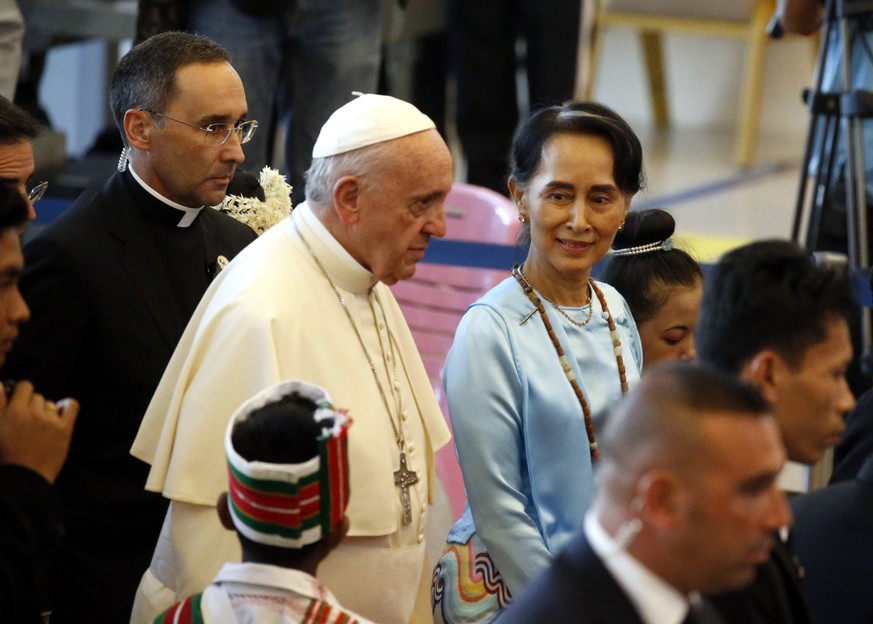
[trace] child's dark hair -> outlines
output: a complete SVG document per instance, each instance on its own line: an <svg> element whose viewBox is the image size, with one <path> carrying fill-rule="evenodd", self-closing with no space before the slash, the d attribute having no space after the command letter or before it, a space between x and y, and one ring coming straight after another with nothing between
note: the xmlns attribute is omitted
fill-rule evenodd
<svg viewBox="0 0 873 624"><path fill-rule="evenodd" d="M318 441L321 429L333 427L333 419L327 419L317 423L313 417L317 407L315 402L297 393L293 392L252 412L245 420L237 423L233 428L232 441L234 448L240 456L249 461L257 461L294 464L307 461L318 455ZM293 426L288 425L293 420Z"/></svg>
<svg viewBox="0 0 873 624"><path fill-rule="evenodd" d="M322 429L334 427L334 418L326 418L318 422L313 418L318 404L296 392L293 392L254 411L243 421L236 423L232 431L231 438L235 451L247 461L258 461L281 464L295 464L308 461L317 456L319 452L318 440L321 436ZM252 541L238 531L238 536L245 550L263 561L285 562L292 565L317 548L321 541L298 548L289 548L267 545Z"/></svg>
<svg viewBox="0 0 873 624"><path fill-rule="evenodd" d="M602 281L610 284L626 299L636 323L641 323L653 317L670 296L670 289L676 287L692 287L704 279L699 264L686 252L675 247L668 251L658 248L650 252L611 257L601 277ZM628 212L623 228L616 234L612 248L617 250L628 249L650 244L657 244L670 239L675 230L675 222L671 214L660 208Z"/></svg>

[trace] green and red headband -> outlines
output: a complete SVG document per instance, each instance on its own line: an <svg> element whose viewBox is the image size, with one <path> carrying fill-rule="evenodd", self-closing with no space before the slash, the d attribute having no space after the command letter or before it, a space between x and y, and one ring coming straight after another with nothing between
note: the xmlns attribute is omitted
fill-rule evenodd
<svg viewBox="0 0 873 624"><path fill-rule="evenodd" d="M228 464L229 486L228 504L235 527L247 538L261 544L291 548L299 548L318 541L335 529L344 516L349 497L347 431L351 421L347 415L334 409L325 389L297 380L289 380L265 389L244 403L231 418L226 432L225 445ZM324 427L318 440L318 455L307 461L295 464L283 464L245 460L233 449L232 434L235 424L244 421L255 411L294 392L313 401L318 407L313 417L316 422L333 418L333 423Z"/></svg>

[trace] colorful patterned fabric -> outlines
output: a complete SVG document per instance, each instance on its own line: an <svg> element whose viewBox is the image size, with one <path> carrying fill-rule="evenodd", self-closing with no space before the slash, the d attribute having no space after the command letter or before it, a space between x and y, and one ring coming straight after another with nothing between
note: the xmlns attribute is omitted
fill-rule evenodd
<svg viewBox="0 0 873 624"><path fill-rule="evenodd" d="M175 605L155 620L153 624L221 624L249 622L265 624L375 624L369 620L342 607L332 593L314 577L300 570L259 563L226 563L210 585L201 593Z"/></svg>
<svg viewBox="0 0 873 624"><path fill-rule="evenodd" d="M494 563L477 534L474 533L465 544L450 542L434 569L432 581L432 607L435 624L486 624L495 620L501 609L511 602L511 595Z"/></svg>
<svg viewBox="0 0 873 624"><path fill-rule="evenodd" d="M298 381L286 381L265 390L246 402L229 421L225 443L228 466L230 511L235 527L245 536L255 542L280 547L298 548L318 541L333 530L343 518L349 499L347 432L351 420L344 414L334 410L325 391L317 386ZM331 428L325 427L318 442L319 454L310 460L297 464L279 464L245 460L233 449L232 436L234 425L245 420L252 412L293 392L312 400L319 406L313 417L316 421L332 418L334 422Z"/></svg>
<svg viewBox="0 0 873 624"><path fill-rule="evenodd" d="M319 600L313 600L301 624L353 624L358 621L347 614L340 609L334 607L326 602Z"/></svg>
<svg viewBox="0 0 873 624"><path fill-rule="evenodd" d="M154 624L203 624L201 609L201 605L202 593L198 593L174 605L154 620Z"/></svg>

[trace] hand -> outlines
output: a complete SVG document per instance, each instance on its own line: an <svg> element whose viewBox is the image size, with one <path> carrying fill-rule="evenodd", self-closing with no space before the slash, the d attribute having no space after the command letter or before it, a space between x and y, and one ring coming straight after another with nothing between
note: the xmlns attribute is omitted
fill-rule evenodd
<svg viewBox="0 0 873 624"><path fill-rule="evenodd" d="M67 456L74 424L79 411L79 403L73 399L64 399L55 404L34 391L32 384L27 381L19 381L10 399L0 388L0 464L17 465L32 469L52 484L60 471Z"/></svg>

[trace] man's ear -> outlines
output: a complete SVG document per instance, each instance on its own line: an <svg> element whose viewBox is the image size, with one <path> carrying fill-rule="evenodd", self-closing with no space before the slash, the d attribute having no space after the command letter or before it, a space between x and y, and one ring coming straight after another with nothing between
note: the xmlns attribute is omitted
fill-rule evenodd
<svg viewBox="0 0 873 624"><path fill-rule="evenodd" d="M361 186L358 176L344 176L335 183L333 191L334 205L334 209L342 223L346 225L352 225L358 222L360 218L360 207L359 203Z"/></svg>
<svg viewBox="0 0 873 624"><path fill-rule="evenodd" d="M228 501L228 492L222 492L219 497L216 504L216 509L221 523L227 530L235 531L235 527L230 513Z"/></svg>
<svg viewBox="0 0 873 624"><path fill-rule="evenodd" d="M778 400L782 380L787 369L787 363L778 354L771 350L763 350L755 355L743 368L740 375L742 379L750 383L757 388L768 402L775 405Z"/></svg>
<svg viewBox="0 0 873 624"><path fill-rule="evenodd" d="M140 150L146 151L150 148L151 134L154 128L151 116L146 112L135 109L130 109L125 112L123 120L124 131L127 139L127 144Z"/></svg>
<svg viewBox="0 0 873 624"><path fill-rule="evenodd" d="M644 525L656 528L665 529L674 528L684 515L687 504L687 491L679 476L673 471L666 469L654 469L643 475L637 483L635 504L639 509L638 514Z"/></svg>

